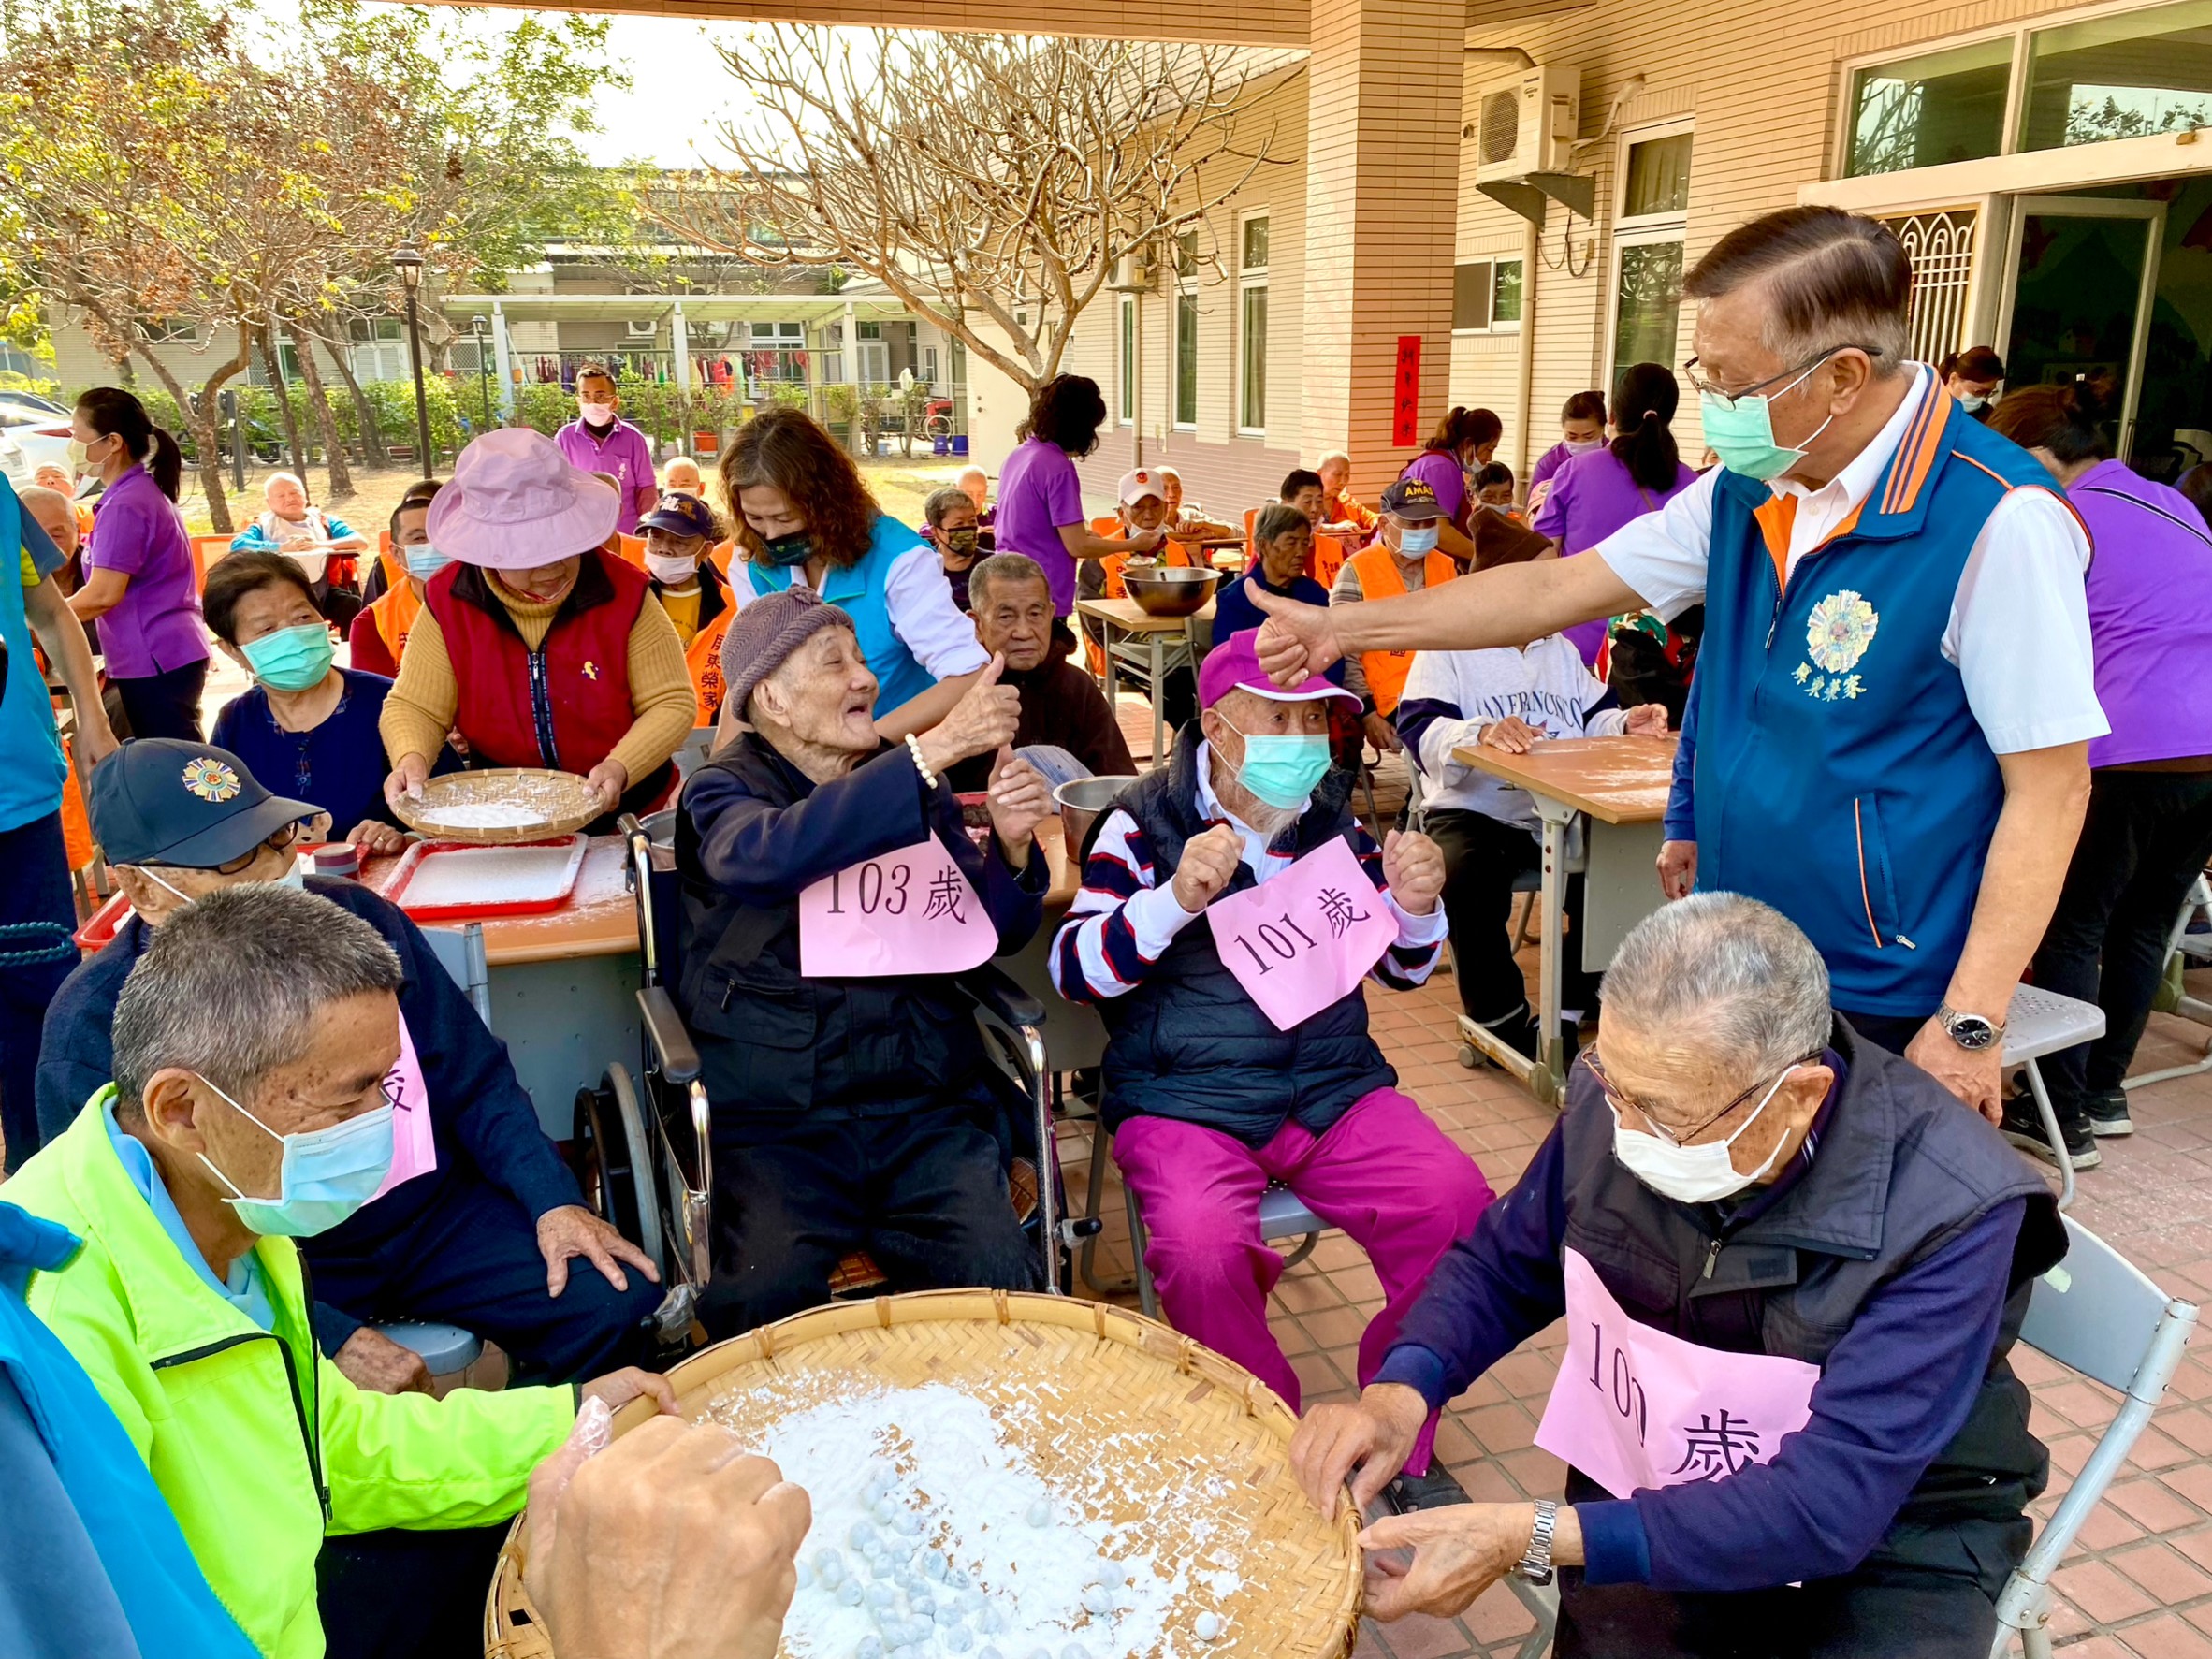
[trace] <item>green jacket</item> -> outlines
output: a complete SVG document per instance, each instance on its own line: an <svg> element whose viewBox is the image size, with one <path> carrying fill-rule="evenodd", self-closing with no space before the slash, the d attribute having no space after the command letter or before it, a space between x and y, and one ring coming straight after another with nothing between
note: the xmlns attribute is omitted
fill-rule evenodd
<svg viewBox="0 0 2212 1659"><path fill-rule="evenodd" d="M121 1164L107 1136L103 1093L6 1185L7 1200L81 1236L85 1247L65 1270L34 1274L26 1299L87 1372L146 1462L216 1594L268 1659L318 1659L326 1648L317 1610L316 1558L325 1535L393 1527L460 1527L498 1522L522 1507L530 1470L564 1440L574 1421L575 1393L567 1387L392 1396L360 1391L317 1351L309 1321L311 1296L292 1241L263 1237L255 1249L276 1313L276 1331L267 1333L213 1291L182 1256Z"/></svg>

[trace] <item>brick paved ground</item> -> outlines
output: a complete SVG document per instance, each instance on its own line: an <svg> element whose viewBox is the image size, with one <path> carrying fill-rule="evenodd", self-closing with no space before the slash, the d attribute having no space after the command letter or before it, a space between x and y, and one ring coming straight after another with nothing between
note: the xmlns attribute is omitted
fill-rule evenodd
<svg viewBox="0 0 2212 1659"><path fill-rule="evenodd" d="M2212 1349L2185 1359L2168 1400L2055 1581L2054 1637L2062 1650L2085 1659L2212 1659ZM2074 1214L2176 1295L2212 1300L2212 1073L2156 1085L2134 1096L2135 1136L2102 1142L2103 1167L2081 1174ZM1504 1191L1517 1180L1553 1119L1493 1070L1465 1070L1456 1061L1456 993L1447 974L1417 994L1395 996L1369 987L1375 1029L1407 1089ZM1474 1498L1505 1500L1560 1494L1564 1465L1531 1443L1565 1338L1557 1325L1503 1361L1448 1409L1437 1441L1440 1455ZM1272 1322L1311 1403L1353 1398L1357 1336L1382 1302L1377 1279L1349 1238L1327 1233L1308 1260L1285 1273L1273 1301ZM2033 1428L2052 1449L2053 1487L2034 1507L2045 1519L2115 1411L2116 1395L2029 1351L2016 1349L2015 1366L2034 1392ZM1363 1629L1361 1659L1466 1659L1512 1655L1532 1623L1520 1603L1498 1587L1454 1622L1419 1618ZM2140 1072L2194 1060L2212 1033L2179 1019L2155 1014L2135 1065ZM1109 1177L1099 1276L1128 1272L1128 1237L1118 1184ZM1071 1126L1062 1153L1071 1190L1080 1195L1086 1171L1088 1126ZM2212 1000L2212 968L2190 975L2191 995Z"/></svg>

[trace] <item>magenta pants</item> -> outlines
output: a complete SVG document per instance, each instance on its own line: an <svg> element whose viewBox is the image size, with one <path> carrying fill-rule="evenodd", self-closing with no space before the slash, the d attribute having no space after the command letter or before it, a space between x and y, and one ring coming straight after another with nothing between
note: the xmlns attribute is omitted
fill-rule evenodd
<svg viewBox="0 0 2212 1659"><path fill-rule="evenodd" d="M1299 1379L1267 1326L1267 1297L1283 1272L1283 1257L1259 1239L1259 1201L1271 1182L1287 1186L1316 1215L1350 1235L1367 1253L1383 1288L1386 1305L1366 1326L1358 1348L1358 1381L1363 1388L1377 1370L1403 1319L1443 1252L1470 1230L1493 1194L1476 1163L1455 1146L1408 1096L1387 1086L1361 1097L1319 1138L1290 1121L1259 1149L1203 1126L1157 1116L1133 1117L1115 1133L1113 1149L1150 1235L1145 1258L1165 1314L1175 1329L1244 1366L1298 1409L1302 1399ZM1436 1425L1432 1415L1405 1465L1415 1474L1426 1472Z"/></svg>

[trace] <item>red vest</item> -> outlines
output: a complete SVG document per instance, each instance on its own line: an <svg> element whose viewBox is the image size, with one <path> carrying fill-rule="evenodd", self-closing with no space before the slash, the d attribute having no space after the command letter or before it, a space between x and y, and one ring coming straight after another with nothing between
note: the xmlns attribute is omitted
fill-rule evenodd
<svg viewBox="0 0 2212 1659"><path fill-rule="evenodd" d="M458 562L439 572L426 586L425 603L441 628L459 689L456 723L480 765L555 768L583 775L607 757L634 721L628 675L629 636L649 590L646 573L599 550L585 553L576 581L538 651L531 652L481 570Z"/></svg>

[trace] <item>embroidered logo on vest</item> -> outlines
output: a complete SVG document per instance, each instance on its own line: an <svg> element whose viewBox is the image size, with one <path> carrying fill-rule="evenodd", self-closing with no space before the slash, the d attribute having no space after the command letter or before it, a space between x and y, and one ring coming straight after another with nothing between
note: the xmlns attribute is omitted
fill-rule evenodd
<svg viewBox="0 0 2212 1659"><path fill-rule="evenodd" d="M588 678L596 681L599 676L596 664L588 659L582 665L581 672Z"/></svg>
<svg viewBox="0 0 2212 1659"><path fill-rule="evenodd" d="M1807 650L1810 662L1801 662L1791 677L1812 699L1828 702L1856 699L1865 690L1860 676L1853 671L1871 644L1879 628L1879 615L1857 591L1844 589L1817 601L1810 613L1807 629Z"/></svg>

